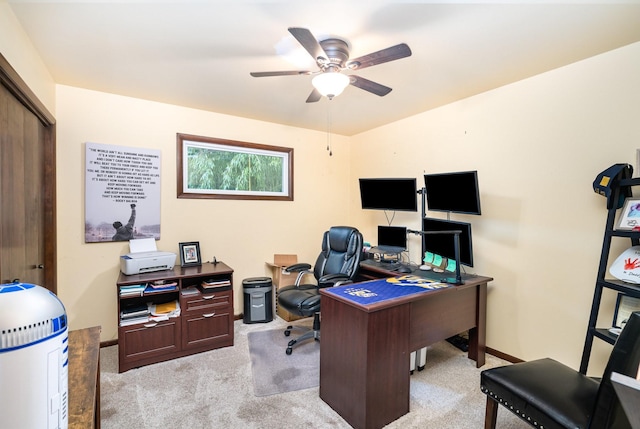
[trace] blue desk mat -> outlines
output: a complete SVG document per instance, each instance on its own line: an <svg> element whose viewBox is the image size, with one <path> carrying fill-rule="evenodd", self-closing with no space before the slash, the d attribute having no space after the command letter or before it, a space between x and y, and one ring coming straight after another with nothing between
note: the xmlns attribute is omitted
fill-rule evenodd
<svg viewBox="0 0 640 429"><path fill-rule="evenodd" d="M340 297L359 304L366 305L406 296L431 290L452 287L453 285L426 279L422 277L414 275L403 275L395 277L375 280L362 283L358 283L345 285L324 289L324 292Z"/></svg>

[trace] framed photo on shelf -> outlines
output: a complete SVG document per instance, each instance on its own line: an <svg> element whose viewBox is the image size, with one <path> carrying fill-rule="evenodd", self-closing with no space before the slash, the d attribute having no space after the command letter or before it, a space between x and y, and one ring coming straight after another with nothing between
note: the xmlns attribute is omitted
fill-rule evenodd
<svg viewBox="0 0 640 429"><path fill-rule="evenodd" d="M615 312L614 317L614 327L622 328L627 321L631 314L636 311L640 311L640 298L636 298L632 297L619 293L617 299Z"/></svg>
<svg viewBox="0 0 640 429"><path fill-rule="evenodd" d="M636 228L640 229L640 199L629 198L625 200L624 206L621 212L618 227L619 230L632 230Z"/></svg>
<svg viewBox="0 0 640 429"><path fill-rule="evenodd" d="M202 265L199 242L184 242L179 244L180 257L181 267L197 266Z"/></svg>

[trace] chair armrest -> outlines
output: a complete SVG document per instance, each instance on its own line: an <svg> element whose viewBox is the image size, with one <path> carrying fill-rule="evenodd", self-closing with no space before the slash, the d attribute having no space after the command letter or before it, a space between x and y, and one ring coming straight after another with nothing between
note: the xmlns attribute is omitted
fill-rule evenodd
<svg viewBox="0 0 640 429"><path fill-rule="evenodd" d="M283 269L288 272L293 272L308 271L311 269L311 265L307 263L299 263L288 266Z"/></svg>
<svg viewBox="0 0 640 429"><path fill-rule="evenodd" d="M318 283L321 288L334 286L339 283L351 282L348 275L344 274L337 273L335 274L329 274L325 275L318 279Z"/></svg>
<svg viewBox="0 0 640 429"><path fill-rule="evenodd" d="M301 281L305 274L309 273L310 274L314 272L311 269L311 265L307 263L297 263L284 268L285 271L291 273L296 272L298 273L296 279L294 283L295 287L300 286Z"/></svg>

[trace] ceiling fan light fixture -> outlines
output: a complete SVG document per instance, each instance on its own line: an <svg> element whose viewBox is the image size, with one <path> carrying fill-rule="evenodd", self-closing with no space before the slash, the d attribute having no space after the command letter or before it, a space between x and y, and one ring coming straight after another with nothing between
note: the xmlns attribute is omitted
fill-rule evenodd
<svg viewBox="0 0 640 429"><path fill-rule="evenodd" d="M349 77L343 74L336 72L326 72L315 76L312 80L312 84L322 95L327 97L330 99L341 94L345 88L349 85L350 81Z"/></svg>

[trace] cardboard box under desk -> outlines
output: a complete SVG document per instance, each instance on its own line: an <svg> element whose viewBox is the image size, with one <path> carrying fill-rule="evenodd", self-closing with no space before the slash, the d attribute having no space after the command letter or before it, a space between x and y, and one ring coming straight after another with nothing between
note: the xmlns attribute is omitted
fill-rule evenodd
<svg viewBox="0 0 640 429"><path fill-rule="evenodd" d="M270 267L272 276L272 282L274 290L275 308L277 315L286 321L291 321L304 318L305 317L292 314L277 304L278 300L278 290L283 287L295 284L295 281L298 273L289 273L283 270L286 267L297 263L297 255L274 254L274 262L265 262Z"/></svg>

